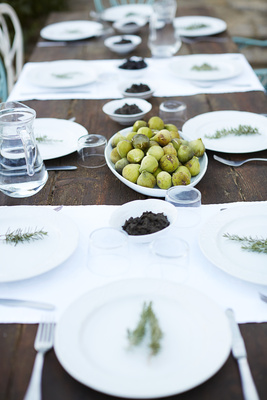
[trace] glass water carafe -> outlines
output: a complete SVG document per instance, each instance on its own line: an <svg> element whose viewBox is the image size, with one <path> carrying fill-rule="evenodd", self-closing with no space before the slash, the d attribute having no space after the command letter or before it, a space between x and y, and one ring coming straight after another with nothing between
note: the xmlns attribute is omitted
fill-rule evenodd
<svg viewBox="0 0 267 400"><path fill-rule="evenodd" d="M148 45L151 51L152 56L160 58L169 57L173 56L181 47L181 39L179 35L178 29L176 29L174 22L177 6L176 0L155 0L153 4L153 10L152 14L150 18L149 29Z"/></svg>
<svg viewBox="0 0 267 400"><path fill-rule="evenodd" d="M34 110L19 102L8 102L0 104L0 191L11 197L21 198L31 196L35 194L43 188L48 178L48 174L45 167L37 146L34 134L33 125L36 114Z"/></svg>

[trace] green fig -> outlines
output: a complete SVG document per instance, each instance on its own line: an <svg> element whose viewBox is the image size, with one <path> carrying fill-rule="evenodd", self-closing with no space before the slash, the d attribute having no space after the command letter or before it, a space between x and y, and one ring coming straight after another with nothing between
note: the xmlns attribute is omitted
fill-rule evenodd
<svg viewBox="0 0 267 400"><path fill-rule="evenodd" d="M178 151L179 149L182 144L182 139L180 138L173 138L171 141L172 144L178 153Z"/></svg>
<svg viewBox="0 0 267 400"><path fill-rule="evenodd" d="M193 151L195 156L200 157L205 153L205 147L203 143L201 138L195 140L193 140L189 142L189 145L190 147Z"/></svg>
<svg viewBox="0 0 267 400"><path fill-rule="evenodd" d="M162 171L158 173L156 178L157 180L157 186L161 189L165 189L165 190L169 189L172 185L172 178L171 174L165 171Z"/></svg>
<svg viewBox="0 0 267 400"><path fill-rule="evenodd" d="M129 141L131 142L132 139L135 134L136 136L136 132L132 131L128 133L125 138Z"/></svg>
<svg viewBox="0 0 267 400"><path fill-rule="evenodd" d="M186 185L190 184L191 180L191 175L189 170L185 166L181 166L173 173L172 178L172 183L174 186L181 185Z"/></svg>
<svg viewBox="0 0 267 400"><path fill-rule="evenodd" d="M182 144L179 148L177 152L178 158L179 159L181 163L185 163L191 159L194 155L194 153L192 149L188 145L184 145Z"/></svg>
<svg viewBox="0 0 267 400"><path fill-rule="evenodd" d="M119 132L115 134L111 142L111 144L113 148L116 147L119 142L119 141L124 140L125 140L125 137Z"/></svg>
<svg viewBox="0 0 267 400"><path fill-rule="evenodd" d="M145 154L144 153L141 149L136 148L131 150L127 153L127 160L131 163L140 163L143 158Z"/></svg>
<svg viewBox="0 0 267 400"><path fill-rule="evenodd" d="M126 179L132 182L132 183L136 183L138 178L140 174L139 170L140 166L140 164L128 164L123 168L122 172L122 176Z"/></svg>
<svg viewBox="0 0 267 400"><path fill-rule="evenodd" d="M142 120L139 120L135 121L135 122L133 126L133 131L137 132L139 128L144 127L148 126L147 125L147 122Z"/></svg>
<svg viewBox="0 0 267 400"><path fill-rule="evenodd" d="M173 124L165 124L164 127L164 129L166 129L170 131L174 131L178 132L178 128Z"/></svg>
<svg viewBox="0 0 267 400"><path fill-rule="evenodd" d="M158 167L154 173L153 174L157 179L157 176L162 170L159 166Z"/></svg>
<svg viewBox="0 0 267 400"><path fill-rule="evenodd" d="M164 155L164 151L162 147L158 145L159 146L153 146L149 148L146 154L155 157L158 162L163 155Z"/></svg>
<svg viewBox="0 0 267 400"><path fill-rule="evenodd" d="M114 148L113 148L110 154L110 158L111 162L115 164L117 161L121 159L121 157L118 152L116 147Z"/></svg>
<svg viewBox="0 0 267 400"><path fill-rule="evenodd" d="M170 173L174 172L178 167L179 166L179 162L178 157L170 154L166 154L160 159L159 164L163 171L166 171Z"/></svg>
<svg viewBox="0 0 267 400"><path fill-rule="evenodd" d="M150 155L147 155L142 159L140 169L140 173L143 171L151 172L151 173L155 172L158 167L158 162L155 157L154 157Z"/></svg>
<svg viewBox="0 0 267 400"><path fill-rule="evenodd" d="M144 151L146 151L149 147L150 140L149 139L146 135L141 134L138 134L134 135L131 142L134 148L138 148Z"/></svg>
<svg viewBox="0 0 267 400"><path fill-rule="evenodd" d="M185 165L189 170L191 174L191 176L195 176L199 174L200 170L200 165L198 157L194 156L193 158L186 163L185 164Z"/></svg>
<svg viewBox="0 0 267 400"><path fill-rule="evenodd" d="M142 127L138 129L137 133L139 134L143 134L147 136L149 138L151 138L154 134L152 130L148 127Z"/></svg>
<svg viewBox="0 0 267 400"><path fill-rule="evenodd" d="M165 129L161 130L154 135L152 139L157 142L162 146L164 146L168 144L171 140L171 135L169 131Z"/></svg>
<svg viewBox="0 0 267 400"><path fill-rule="evenodd" d="M156 184L156 180L155 176L151 173L147 171L142 171L142 172L139 176L137 180L137 184L140 186L151 188L154 188Z"/></svg>
<svg viewBox="0 0 267 400"><path fill-rule="evenodd" d="M177 156L177 152L172 143L171 142L169 143L165 146L163 148L164 154L171 154Z"/></svg>
<svg viewBox="0 0 267 400"><path fill-rule="evenodd" d="M158 116L154 116L150 118L148 122L148 125L150 129L159 130L165 129L164 128L164 124L163 120L159 117Z"/></svg>
<svg viewBox="0 0 267 400"><path fill-rule="evenodd" d="M120 141L119 142L117 145L117 150L119 154L121 157L122 158L126 157L128 152L133 148L132 143L125 139Z"/></svg>
<svg viewBox="0 0 267 400"><path fill-rule="evenodd" d="M121 159L116 162L115 166L115 170L120 174L122 174L122 171L125 166L129 164L129 162L126 157L125 157Z"/></svg>

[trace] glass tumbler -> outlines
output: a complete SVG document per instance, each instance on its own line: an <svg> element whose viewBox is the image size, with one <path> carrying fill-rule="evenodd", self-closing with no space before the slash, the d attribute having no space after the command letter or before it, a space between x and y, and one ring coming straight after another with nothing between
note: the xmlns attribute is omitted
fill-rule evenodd
<svg viewBox="0 0 267 400"><path fill-rule="evenodd" d="M200 222L201 216L201 192L197 189L193 187L189 186L184 186L173 186L166 191L165 200L171 203L175 206L182 208L178 212L177 222L177 226L182 227L191 227L196 225Z"/></svg>
<svg viewBox="0 0 267 400"><path fill-rule="evenodd" d="M91 234L89 240L88 268L94 273L98 275L107 276L119 275L125 273L129 268L128 235L124 232L111 227L105 227L94 230Z"/></svg>
<svg viewBox="0 0 267 400"><path fill-rule="evenodd" d="M187 105L183 102L178 101L176 100L170 99L161 103L159 107L159 115L160 117L164 122L173 124L177 127L179 131L181 131L183 126L187 119Z"/></svg>
<svg viewBox="0 0 267 400"><path fill-rule="evenodd" d="M88 134L90 135L85 135L79 138L77 147L78 157L78 164L83 167L88 168L96 168L104 166L106 164L105 157L105 148L107 144L107 140L104 136L96 134Z"/></svg>

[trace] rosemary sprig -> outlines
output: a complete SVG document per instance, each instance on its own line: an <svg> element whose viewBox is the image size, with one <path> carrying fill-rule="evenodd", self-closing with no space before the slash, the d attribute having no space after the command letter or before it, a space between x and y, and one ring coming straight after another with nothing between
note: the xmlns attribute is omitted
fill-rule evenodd
<svg viewBox="0 0 267 400"><path fill-rule="evenodd" d="M36 137L36 141L39 143L57 142L61 142L64 140L50 139L49 139L47 135L42 135L44 136L40 136Z"/></svg>
<svg viewBox="0 0 267 400"><path fill-rule="evenodd" d="M27 242L36 240L43 239L44 236L48 235L48 233L42 230L38 230L36 229L32 232L30 228L28 230L24 230L24 231L20 228L17 229L13 231L7 230L6 234L2 235L0 235L0 239L5 241L8 244L14 244L15 246L19 243Z"/></svg>
<svg viewBox="0 0 267 400"><path fill-rule="evenodd" d="M136 328L132 331L128 329L127 334L130 345L139 345L144 338L147 331L147 327L149 328L148 332L150 333L150 340L149 347L151 350L151 355L155 355L159 352L160 348L160 341L163 336L163 334L159 325L158 320L152 308L152 301L147 306L145 302L144 303L142 310L139 321Z"/></svg>
<svg viewBox="0 0 267 400"><path fill-rule="evenodd" d="M241 236L234 234L232 235L228 233L226 233L222 235L224 237L231 240L239 242L243 245L240 247L245 250L259 253L263 253L267 254L267 239L260 238L256 237L254 238L250 236Z"/></svg>
<svg viewBox="0 0 267 400"><path fill-rule="evenodd" d="M74 75L80 74L80 72L67 72L69 73L64 73L60 74L52 73L52 76L56 77L54 78L65 79L71 79L75 76Z"/></svg>
<svg viewBox="0 0 267 400"><path fill-rule="evenodd" d="M240 125L236 128L224 128L220 130L216 130L214 134L212 135L205 135L206 138L212 139L216 139L224 137L230 135L240 136L245 135L251 135L260 134L258 128L253 128L252 126L248 125Z"/></svg>
<svg viewBox="0 0 267 400"><path fill-rule="evenodd" d="M190 25L189 25L183 28L187 30L192 30L204 28L209 27L209 25L202 23L195 23Z"/></svg>
<svg viewBox="0 0 267 400"><path fill-rule="evenodd" d="M220 68L212 66L211 65L207 63L202 63L204 64L197 66L199 65L194 65L191 69L191 70L200 71L210 71L217 70Z"/></svg>
<svg viewBox="0 0 267 400"><path fill-rule="evenodd" d="M127 329L127 334L130 345L135 345L133 346L140 344L146 332L147 313L146 303L144 303L142 311L140 317L139 321L135 329L131 331L132 330Z"/></svg>

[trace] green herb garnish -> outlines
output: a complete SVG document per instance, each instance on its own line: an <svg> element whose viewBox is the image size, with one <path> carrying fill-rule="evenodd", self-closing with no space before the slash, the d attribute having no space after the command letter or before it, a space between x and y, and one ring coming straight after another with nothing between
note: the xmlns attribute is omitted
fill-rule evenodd
<svg viewBox="0 0 267 400"><path fill-rule="evenodd" d="M25 230L24 231L20 228L17 229L13 231L8 230L5 235L0 235L1 240L3 240L8 244L14 244L15 246L19 243L27 242L42 239L44 238L42 237L48 235L48 233L42 230L37 230L31 231L31 229Z"/></svg>
<svg viewBox="0 0 267 400"><path fill-rule="evenodd" d="M183 28L186 30L192 30L205 28L210 26L209 25L202 23L196 23L189 25Z"/></svg>
<svg viewBox="0 0 267 400"><path fill-rule="evenodd" d="M136 328L132 331L128 329L127 331L127 335L130 345L133 346L139 345L143 340L148 330L150 334L150 340L149 347L151 350L151 355L155 355L159 352L160 348L160 341L163 336L163 334L161 330L157 319L152 308L152 301L147 306L145 302L144 303L140 318Z"/></svg>
<svg viewBox="0 0 267 400"><path fill-rule="evenodd" d="M226 233L222 235L224 237L231 240L239 242L242 244L241 248L248 251L260 253L266 253L267 255L267 239L260 238L256 237L254 238L250 236L245 236L241 237L235 234L233 235L228 234L230 233Z"/></svg>
<svg viewBox="0 0 267 400"><path fill-rule="evenodd" d="M191 68L191 70L200 71L210 71L217 70L220 68L212 66L211 65L207 63L203 63L203 64L199 66L195 65Z"/></svg>
<svg viewBox="0 0 267 400"><path fill-rule="evenodd" d="M35 138L38 143L42 143L55 142L61 142L64 140L49 139L47 135L42 135L44 136L39 136Z"/></svg>
<svg viewBox="0 0 267 400"><path fill-rule="evenodd" d="M68 72L70 73L66 73L60 74L52 73L52 77L53 76L60 79L71 79L75 76L74 75L80 74L80 72Z"/></svg>
<svg viewBox="0 0 267 400"><path fill-rule="evenodd" d="M224 128L220 130L216 130L214 134L212 135L205 135L206 138L212 139L216 139L224 137L231 135L240 136L245 135L249 135L260 134L258 128L254 128L249 125L239 125L238 128Z"/></svg>

